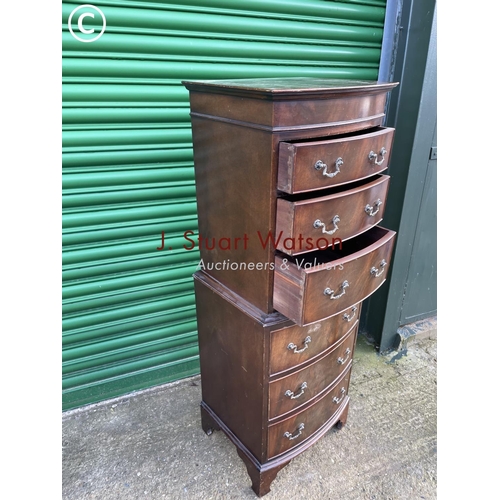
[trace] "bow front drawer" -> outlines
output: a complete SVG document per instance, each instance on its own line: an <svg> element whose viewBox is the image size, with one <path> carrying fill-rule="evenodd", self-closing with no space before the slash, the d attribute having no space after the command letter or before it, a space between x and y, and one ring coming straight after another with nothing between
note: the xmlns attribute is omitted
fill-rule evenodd
<svg viewBox="0 0 500 500"><path fill-rule="evenodd" d="M374 178L356 183L351 189L343 190L336 188L322 196L313 198L297 196L286 199L282 198L277 200L276 248L281 251L290 255L295 255L313 250L322 249L358 235L380 222L383 216L390 177L385 175L378 175Z"/></svg>
<svg viewBox="0 0 500 500"><path fill-rule="evenodd" d="M348 308L340 314L328 320L303 327L296 325L286 327L271 333L270 348L270 375L280 374L293 368L297 368L320 355L346 335L348 331L352 329L358 319L361 307L360 303Z"/></svg>
<svg viewBox="0 0 500 500"><path fill-rule="evenodd" d="M303 256L291 257L280 254L275 256L274 285L274 308L297 323L302 326L337 314L349 307L365 299L381 286L387 276L396 232L376 226L358 237L343 243L342 249L329 249L307 253Z"/></svg>
<svg viewBox="0 0 500 500"><path fill-rule="evenodd" d="M326 188L366 178L381 172L387 168L393 141L394 129L390 128L380 128L373 132L358 134L347 137L319 141L285 142L280 143L279 150L278 179L278 189L289 194Z"/></svg>

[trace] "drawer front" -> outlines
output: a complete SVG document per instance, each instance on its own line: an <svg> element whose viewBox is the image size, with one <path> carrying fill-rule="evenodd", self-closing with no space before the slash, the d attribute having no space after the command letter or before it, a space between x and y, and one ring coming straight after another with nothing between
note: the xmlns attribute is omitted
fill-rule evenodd
<svg viewBox="0 0 500 500"><path fill-rule="evenodd" d="M389 183L389 176L380 175L373 180L355 188L322 197L292 202L284 199L278 199L276 237L277 249L290 255L295 255L313 250L321 249L351 238L371 228L382 220Z"/></svg>
<svg viewBox="0 0 500 500"><path fill-rule="evenodd" d="M346 335L349 330L353 328L359 316L361 304L357 304L348 308L340 314L326 321L321 321L305 327L296 325L272 332L270 343L270 374L276 374L300 365L320 354Z"/></svg>
<svg viewBox="0 0 500 500"><path fill-rule="evenodd" d="M347 337L331 352L305 368L287 376L270 383L269 396L269 419L276 418L300 407L325 390L338 378L351 361L358 328L353 328Z"/></svg>
<svg viewBox="0 0 500 500"><path fill-rule="evenodd" d="M285 452L298 445L311 436L331 417L340 409L347 398L350 375L350 366L345 374L334 387L334 388L312 406L285 420L269 427L268 442L268 457L269 459Z"/></svg>
<svg viewBox="0 0 500 500"><path fill-rule="evenodd" d="M349 307L362 301L374 292L385 281L390 263L394 241L395 232L379 227L375 227L363 235L344 245L345 256L334 260L305 269L296 265L300 258L290 259L276 254L274 277L274 305L275 309L302 326L324 319L337 314ZM326 255L342 255L342 251L325 250ZM316 252L307 256L310 261L314 254L319 254L324 252Z"/></svg>
<svg viewBox="0 0 500 500"><path fill-rule="evenodd" d="M289 194L325 188L336 185L341 185L356 180L363 179L383 171L388 166L394 133L394 128L383 128L374 132L331 140L291 143L284 142L279 145L278 189Z"/></svg>

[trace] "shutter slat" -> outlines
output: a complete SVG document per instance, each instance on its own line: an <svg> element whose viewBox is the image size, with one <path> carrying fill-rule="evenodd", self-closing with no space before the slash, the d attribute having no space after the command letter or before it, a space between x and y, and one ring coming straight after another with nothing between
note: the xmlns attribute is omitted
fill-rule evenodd
<svg viewBox="0 0 500 500"><path fill-rule="evenodd" d="M96 243L86 246L66 251L63 256L63 270L75 265L79 266L86 263L90 263L94 264L100 262L120 259L120 258L139 255L158 254L173 252L177 252L183 254L188 254L192 251L187 249L193 245L184 236L176 234L172 235L165 234L164 238L166 248L171 247L173 250L157 250L161 243L161 233L155 238L145 238L138 241L120 241L112 244L106 243L102 244Z"/></svg>
<svg viewBox="0 0 500 500"><path fill-rule="evenodd" d="M191 12L203 12L222 11L231 13L243 11L250 15L254 15L260 17L277 14L281 17L289 15L311 16L320 13L327 19L327 14L333 15L332 12L346 12L347 19L353 18L353 11L349 5L354 4L364 5L385 6L385 0L345 0L331 4L332 0L241 0L236 5L233 0L181 0L165 2L165 0L102 0L99 4L112 6L161 9L162 10L175 10ZM79 0L67 0L67 4L80 4Z"/></svg>
<svg viewBox="0 0 500 500"><path fill-rule="evenodd" d="M147 162L156 163L192 161L193 157L193 153L191 148L185 148L181 149L177 148L172 150L167 149L163 150L160 149L140 151L121 151L98 153L68 153L64 154L62 160L63 172L66 172L69 168L80 167L91 167L113 165L123 165L127 164L131 165L140 163L147 164ZM150 165L152 167L158 165Z"/></svg>
<svg viewBox="0 0 500 500"><path fill-rule="evenodd" d="M107 204L147 202L148 201L176 199L195 196L195 187L193 181L190 179L183 184L179 183L158 183L151 187L144 187L140 184L129 190L113 190L112 188L96 190L96 189L89 190L85 193L68 191L64 193L63 206L65 208L88 207L94 205L102 206Z"/></svg>
<svg viewBox="0 0 500 500"><path fill-rule="evenodd" d="M164 183L167 177L170 182L185 181L192 181L194 177L193 167L181 168L162 168L145 168L133 170L122 171L114 170L110 172L94 172L91 177L86 173L73 173L63 175L62 182L63 189L73 189L77 190L107 187L115 187L131 184L160 183Z"/></svg>
<svg viewBox="0 0 500 500"><path fill-rule="evenodd" d="M99 208L91 210L84 207L80 210L68 210L63 215L63 228L84 228L87 226L95 226L101 224L122 224L126 222L134 222L147 220L151 219L158 220L176 217L190 216L196 213L196 204L195 200L190 198L185 200L174 200L169 204L162 203L138 204L126 207L118 206L110 208Z"/></svg>
<svg viewBox="0 0 500 500"><path fill-rule="evenodd" d="M296 37L297 31L305 23L295 23L285 26L271 21L269 29L276 35L273 39L262 41L254 36L247 40L241 40L237 38L225 39L209 39L199 36L174 36L170 33L159 33L154 36L139 34L132 36L107 30L107 35L101 43L92 45L89 51L94 57L108 58L126 54L128 59L143 59L145 54L148 60L144 61L146 75L150 64L158 66L162 61L202 61L223 62L229 59L236 61L257 61L259 53L266 53L265 64L272 64L275 59L286 61L305 60L312 63L322 60L344 60L350 53L356 58L353 62L359 62L359 58L364 55L369 57L371 53L377 53L383 34L382 26L376 28L353 26L322 26L317 23L311 24L311 31L318 36L307 43L302 40L295 42L287 36L287 43L283 43L283 37L279 36L277 27L282 27L283 35L293 33ZM63 63L63 76L81 75L77 71L80 58L74 57L81 48L80 43L69 32L63 34L63 55L74 56ZM92 68L87 64L87 70Z"/></svg>
<svg viewBox="0 0 500 500"><path fill-rule="evenodd" d="M184 216L180 219L176 218L173 220L164 219L160 222L155 222L156 219L150 220L144 219L140 225L136 225L133 223L121 223L116 225L106 226L94 226L86 231L81 231L73 232L69 231L63 232L62 242L64 246L77 245L100 242L118 239L130 239L139 237L155 235L158 239L162 231L167 235L184 231L188 226L196 233L198 229L198 221L195 213L191 216Z"/></svg>

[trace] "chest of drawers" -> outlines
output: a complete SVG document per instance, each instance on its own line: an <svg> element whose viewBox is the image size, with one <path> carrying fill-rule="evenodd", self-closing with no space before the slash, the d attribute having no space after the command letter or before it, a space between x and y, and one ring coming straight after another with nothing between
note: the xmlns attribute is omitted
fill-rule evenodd
<svg viewBox="0 0 500 500"><path fill-rule="evenodd" d="M385 209L389 177L383 173L388 164L394 129L381 127L387 94L396 84L354 81L292 78L281 79L183 82L190 92L199 229L200 266L194 277L199 337L202 384L202 427L208 434L221 428L234 444L247 467L256 495L265 495L279 470L336 425L339 429L346 421L349 402L348 387L362 301L385 282L396 233L378 226Z"/></svg>

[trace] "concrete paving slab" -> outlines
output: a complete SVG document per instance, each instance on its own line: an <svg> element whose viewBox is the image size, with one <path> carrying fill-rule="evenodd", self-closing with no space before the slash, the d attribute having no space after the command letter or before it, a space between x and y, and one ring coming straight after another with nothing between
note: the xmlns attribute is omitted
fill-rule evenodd
<svg viewBox="0 0 500 500"><path fill-rule="evenodd" d="M188 379L64 413L63 418L63 498L69 500L96 499L100 500L173 499L255 499L246 470L234 447L221 431L208 436L201 430L199 407L201 396L200 377ZM341 431L332 431L278 473L265 500L298 499L350 500L358 499L405 500L436 498L436 445L437 343L435 337L411 342L407 354L398 359L396 355L379 356L363 337L358 337L350 388L350 411L347 423Z"/></svg>

